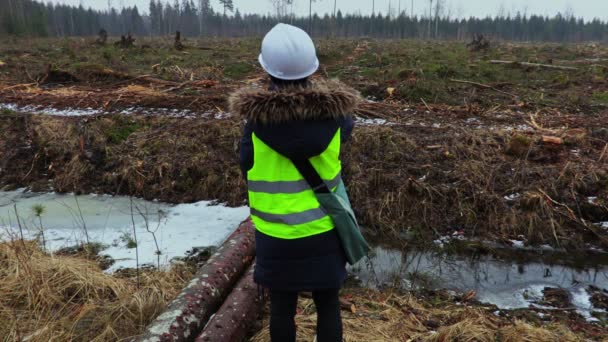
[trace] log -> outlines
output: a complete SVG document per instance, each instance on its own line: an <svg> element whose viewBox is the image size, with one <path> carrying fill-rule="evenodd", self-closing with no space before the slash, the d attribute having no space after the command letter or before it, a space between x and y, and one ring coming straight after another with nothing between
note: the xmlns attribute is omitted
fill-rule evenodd
<svg viewBox="0 0 608 342"><path fill-rule="evenodd" d="M262 311L260 305L260 300L253 277L254 268L252 265L247 272L226 299L223 305L211 319L201 334L195 341L198 342L239 342L244 341Z"/></svg>
<svg viewBox="0 0 608 342"><path fill-rule="evenodd" d="M149 325L144 334L134 340L140 342L163 342L168 341L191 342L200 334L211 316L218 309L237 281L251 263L255 254L254 228L251 220L246 220L237 229L197 273L187 287L169 305L165 312Z"/></svg>
<svg viewBox="0 0 608 342"><path fill-rule="evenodd" d="M543 64L526 62L513 61L497 60L491 60L489 63L494 64L517 65L533 67L562 70L579 70L575 67L561 66L547 64Z"/></svg>

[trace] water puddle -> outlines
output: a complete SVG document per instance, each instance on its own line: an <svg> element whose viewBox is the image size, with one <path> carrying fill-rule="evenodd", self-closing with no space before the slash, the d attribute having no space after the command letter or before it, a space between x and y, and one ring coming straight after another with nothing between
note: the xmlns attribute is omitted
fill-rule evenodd
<svg viewBox="0 0 608 342"><path fill-rule="evenodd" d="M471 257L429 252L404 252L376 247L370 260L365 260L351 268L352 273L366 286L374 288L386 286L397 286L406 289L422 288L431 289L448 289L460 292L475 291L480 302L493 304L502 309L513 309L533 307L551 309L555 309L543 302L543 291L547 288L561 289L569 298L569 307L574 309L584 317L593 321L592 312L606 312L599 308L594 308L591 299L593 288L608 290L608 257L604 254L575 257L557 258L551 254L540 257L530 257L525 261L520 258L509 259L505 258L499 259L490 255Z"/></svg>
<svg viewBox="0 0 608 342"><path fill-rule="evenodd" d="M116 262L108 271L112 272L118 269L136 267L133 228L135 226L140 265L145 264L167 266L173 257L181 257L194 247L219 245L249 214L248 207L230 208L204 201L192 204L175 205L117 196L79 195L62 195L51 193L33 193L20 191L0 192L0 239L6 240L20 235L19 224L22 228L25 239L36 239L40 232L39 225L43 225L47 248L52 251L81 244L87 240L109 246L101 253L110 255ZM42 214L38 218L35 213L35 207L42 208ZM19 218L19 223L15 212L15 205Z"/></svg>

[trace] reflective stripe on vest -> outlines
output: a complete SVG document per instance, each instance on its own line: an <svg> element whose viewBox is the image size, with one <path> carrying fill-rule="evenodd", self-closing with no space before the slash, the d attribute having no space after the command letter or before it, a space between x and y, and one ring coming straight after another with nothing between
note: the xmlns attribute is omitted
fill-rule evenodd
<svg viewBox="0 0 608 342"><path fill-rule="evenodd" d="M331 218L325 214L311 188L290 160L273 150L253 133L254 165L248 173L249 197L252 219L257 229L267 235L284 239L296 239L324 233L334 228ZM340 130L338 130L324 152L310 159L311 163L330 189L334 189L340 184L341 163L339 158L340 150Z"/></svg>

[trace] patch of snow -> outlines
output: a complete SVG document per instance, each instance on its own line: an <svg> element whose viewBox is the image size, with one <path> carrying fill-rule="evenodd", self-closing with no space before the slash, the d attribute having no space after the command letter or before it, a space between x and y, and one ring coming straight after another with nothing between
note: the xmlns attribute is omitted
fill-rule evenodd
<svg viewBox="0 0 608 342"><path fill-rule="evenodd" d="M356 116L355 120L357 124L364 126L391 126L396 124L394 122L390 122L384 119L379 118L373 119L368 119L357 117Z"/></svg>
<svg viewBox="0 0 608 342"><path fill-rule="evenodd" d="M504 199L508 201L513 201L522 196L520 195L522 194L516 193L512 194L509 195L505 196L504 195Z"/></svg>
<svg viewBox="0 0 608 342"><path fill-rule="evenodd" d="M514 127L512 126L504 126L502 129L506 131L515 131L513 130L528 132L534 131L535 130L531 127L525 124L521 124Z"/></svg>
<svg viewBox="0 0 608 342"><path fill-rule="evenodd" d="M475 117L471 118L469 118L464 121L467 123L480 123L480 119Z"/></svg>
<svg viewBox="0 0 608 342"><path fill-rule="evenodd" d="M524 241L514 240L510 240L511 243L514 248L524 248L525 244Z"/></svg>
<svg viewBox="0 0 608 342"><path fill-rule="evenodd" d="M593 309L593 305L591 301L591 294L583 287L579 287L571 291L572 299L572 304L576 307L576 311L588 321L593 322L600 321L591 315Z"/></svg>
<svg viewBox="0 0 608 342"><path fill-rule="evenodd" d="M36 106L34 105L20 106L16 104L6 103L0 103L0 109L6 109L18 112L41 115L58 116L89 116L107 114L136 115L135 114L150 116L164 116L178 118L209 118L219 120L228 119L234 117L234 114L228 112L212 111L199 112L186 109L154 108L131 107L116 111L111 111L89 108L73 108L59 109L51 107Z"/></svg>
<svg viewBox="0 0 608 342"><path fill-rule="evenodd" d="M0 103L0 109L7 109L13 111L36 114L43 114L53 116L89 116L103 114L102 110L97 110L90 108L82 109L78 108L74 108L58 109L50 107L45 107L33 105L19 106L15 104L7 103Z"/></svg>

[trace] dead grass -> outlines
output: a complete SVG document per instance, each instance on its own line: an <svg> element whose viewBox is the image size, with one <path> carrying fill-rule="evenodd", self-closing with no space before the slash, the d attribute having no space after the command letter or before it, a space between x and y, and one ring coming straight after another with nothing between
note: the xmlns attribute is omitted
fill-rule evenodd
<svg viewBox="0 0 608 342"><path fill-rule="evenodd" d="M349 191L358 214L366 224L382 235L398 236L406 230L433 238L457 230L464 230L466 235L473 237L487 236L496 241L521 236L531 244L549 243L555 246L573 248L582 246L585 240L592 239L604 246L608 246L607 236L591 223L608 219L608 170L605 163L599 161L604 144L588 137L570 145L548 146L540 141L544 132L533 131L526 133L530 143L527 153L514 157L507 152L514 133L501 129L492 130L463 127L444 121L434 116L420 119L442 124L437 128L403 124L406 119L400 118L395 126L357 127L352 145L347 147L345 172ZM590 203L587 197L598 197L598 202Z"/></svg>
<svg viewBox="0 0 608 342"><path fill-rule="evenodd" d="M354 293L346 296L357 305L357 313L343 312L344 340L348 342L423 341L427 342L452 341L468 342L523 341L537 342L586 341L585 336L571 332L566 326L558 323L548 323L542 326L535 326L522 321L515 321L494 315L491 309L471 306L466 304L444 303L434 306L415 298L411 295L400 295L388 293L380 293L368 290L354 290ZM314 305L310 299L300 299L297 318L297 341L313 341L315 336L316 316ZM250 342L265 342L270 341L267 316L264 317L264 328L252 338Z"/></svg>
<svg viewBox="0 0 608 342"><path fill-rule="evenodd" d="M0 244L0 334L4 341L111 341L123 340L141 333L147 324L160 314L166 305L181 289L192 276L192 270L177 267L169 272L144 272L139 290L134 279L117 278L102 272L97 264L86 259L61 256L54 256L43 253L34 243L15 241Z"/></svg>

